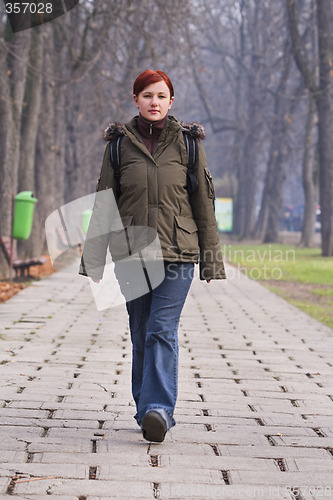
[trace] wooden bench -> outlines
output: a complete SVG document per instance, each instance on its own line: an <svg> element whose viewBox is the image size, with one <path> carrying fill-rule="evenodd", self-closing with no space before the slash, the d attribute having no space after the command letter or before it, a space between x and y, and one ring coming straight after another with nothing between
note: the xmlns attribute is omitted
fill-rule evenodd
<svg viewBox="0 0 333 500"><path fill-rule="evenodd" d="M46 261L45 257L36 258L22 259L18 259L17 254L13 248L12 266L16 274L15 278L26 276L31 277L29 271L31 266L37 266L43 265ZM0 238L0 243L7 261L10 266L10 256L11 242L10 237L4 236Z"/></svg>
<svg viewBox="0 0 333 500"><path fill-rule="evenodd" d="M81 228L77 227L78 234L81 239L81 241L77 243L70 245L64 230L62 227L56 227L56 232L60 242L63 247L66 248L74 249L78 248L81 257L82 253L82 244L85 240L85 236Z"/></svg>

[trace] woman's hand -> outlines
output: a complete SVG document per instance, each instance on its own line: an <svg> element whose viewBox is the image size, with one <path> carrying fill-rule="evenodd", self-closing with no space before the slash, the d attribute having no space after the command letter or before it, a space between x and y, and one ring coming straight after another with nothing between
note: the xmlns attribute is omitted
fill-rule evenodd
<svg viewBox="0 0 333 500"><path fill-rule="evenodd" d="M94 283L99 283L100 281L100 279L96 278L90 278L92 279Z"/></svg>

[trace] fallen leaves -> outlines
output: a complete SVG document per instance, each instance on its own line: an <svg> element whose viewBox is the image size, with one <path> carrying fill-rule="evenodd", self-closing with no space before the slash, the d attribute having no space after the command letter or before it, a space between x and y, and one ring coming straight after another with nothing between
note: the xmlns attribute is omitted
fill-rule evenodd
<svg viewBox="0 0 333 500"><path fill-rule="evenodd" d="M0 303L4 302L12 297L18 293L29 285L29 277L25 277L27 281L0 281ZM41 266L32 266L30 269L30 273L33 278L40 278L44 276L48 276L54 272L54 269L51 263L49 256L45 255L44 256L47 260L47 262Z"/></svg>
<svg viewBox="0 0 333 500"><path fill-rule="evenodd" d="M27 284L23 283L13 282L0 282L0 303L4 302L16 294L23 289L26 288Z"/></svg>

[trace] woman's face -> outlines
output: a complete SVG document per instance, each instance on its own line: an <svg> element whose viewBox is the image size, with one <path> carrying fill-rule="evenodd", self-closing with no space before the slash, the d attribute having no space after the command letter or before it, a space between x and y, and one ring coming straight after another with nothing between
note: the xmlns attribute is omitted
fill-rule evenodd
<svg viewBox="0 0 333 500"><path fill-rule="evenodd" d="M147 120L153 122L161 120L167 115L168 111L171 107L174 98L170 96L170 91L166 83L163 80L149 85L137 96L133 95L136 105L141 115Z"/></svg>

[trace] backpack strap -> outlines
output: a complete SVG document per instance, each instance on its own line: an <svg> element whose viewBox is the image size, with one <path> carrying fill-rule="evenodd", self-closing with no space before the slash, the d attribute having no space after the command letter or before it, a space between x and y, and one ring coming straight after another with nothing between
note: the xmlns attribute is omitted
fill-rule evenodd
<svg viewBox="0 0 333 500"><path fill-rule="evenodd" d="M112 167L114 171L116 197L119 198L120 194L121 194L120 185L120 147L123 136L124 135L120 135L119 137L115 139L110 142L110 158Z"/></svg>
<svg viewBox="0 0 333 500"><path fill-rule="evenodd" d="M187 153L187 190L189 194L194 193L198 187L198 181L195 175L194 170L195 165L198 153L198 148L196 139L186 131L183 131L183 135L186 149Z"/></svg>

